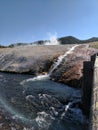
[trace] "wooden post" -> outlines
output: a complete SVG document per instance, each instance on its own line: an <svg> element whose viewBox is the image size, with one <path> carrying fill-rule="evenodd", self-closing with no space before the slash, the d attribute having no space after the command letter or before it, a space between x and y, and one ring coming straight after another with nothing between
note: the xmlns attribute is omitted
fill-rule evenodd
<svg viewBox="0 0 98 130"><path fill-rule="evenodd" d="M91 100L92 85L93 83L93 66L92 61L86 61L85 63L84 61L83 68L83 79L82 94L82 100L84 113L89 117L90 112Z"/></svg>
<svg viewBox="0 0 98 130"><path fill-rule="evenodd" d="M98 55L97 53L95 62L94 67L94 77L93 84L92 97L91 108L90 117L91 121L90 122L90 130L98 130Z"/></svg>

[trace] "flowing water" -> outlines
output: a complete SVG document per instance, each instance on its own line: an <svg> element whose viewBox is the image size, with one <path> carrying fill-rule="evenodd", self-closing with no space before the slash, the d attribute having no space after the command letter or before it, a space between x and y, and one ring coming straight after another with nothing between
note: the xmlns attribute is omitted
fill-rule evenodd
<svg viewBox="0 0 98 130"><path fill-rule="evenodd" d="M64 55L59 56L57 62L54 63L53 68L49 71L49 75L51 75L54 70L60 65L62 61L67 55L72 53L77 46L78 46L80 45L76 45L74 46L66 52L65 53Z"/></svg>
<svg viewBox="0 0 98 130"><path fill-rule="evenodd" d="M81 101L81 90L78 90L67 86L63 84L58 83L51 81L48 79L36 81L28 81L21 85L21 82L27 79L32 77L29 75L10 74L6 73L0 73L0 103L3 110L3 112L7 112L11 120L14 120L22 123L25 128L28 127L32 130L80 130L84 129L87 130L87 120L83 114L81 109L79 108L79 104Z"/></svg>
<svg viewBox="0 0 98 130"><path fill-rule="evenodd" d="M69 54L72 53L76 46L74 46L68 51L63 55L59 57L56 63L54 63L53 67L49 72L47 75L38 75L37 77L31 78L33 76L27 75L12 74L4 73L0 73L0 105L3 111L3 112L7 112L11 120L14 120L19 123L23 124L24 128L23 130L83 130L81 129L87 130L87 125L88 123L86 118L83 114L82 110L80 109L81 97L81 90L78 90L70 87L63 84L57 83L50 80L49 81L49 77L53 72L61 63L64 58ZM28 127L30 129L25 129Z"/></svg>
<svg viewBox="0 0 98 130"><path fill-rule="evenodd" d="M52 69L50 69L49 73L44 75L39 75L33 78L28 79L21 82L21 84L24 84L25 82L32 81L36 81L40 80L49 79L49 77L53 72L56 68L57 70L57 68L61 63L63 60L67 55L72 53L77 46L78 46L80 45L76 45L74 46L62 55L59 56L57 60L53 65Z"/></svg>

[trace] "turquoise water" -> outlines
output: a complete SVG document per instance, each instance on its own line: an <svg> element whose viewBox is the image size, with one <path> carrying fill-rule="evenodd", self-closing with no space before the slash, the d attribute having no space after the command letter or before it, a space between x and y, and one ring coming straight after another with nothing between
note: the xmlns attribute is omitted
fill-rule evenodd
<svg viewBox="0 0 98 130"><path fill-rule="evenodd" d="M83 114L81 109L79 105L81 101L81 90L72 88L63 84L58 83L51 81L48 79L36 81L32 81L26 82L23 84L20 83L23 82L23 81L33 77L30 75L12 74L6 73L0 73L0 107L8 113L9 113L11 120L15 120L22 123L25 127L26 126L34 130L83 130L81 129L87 130L87 120Z"/></svg>

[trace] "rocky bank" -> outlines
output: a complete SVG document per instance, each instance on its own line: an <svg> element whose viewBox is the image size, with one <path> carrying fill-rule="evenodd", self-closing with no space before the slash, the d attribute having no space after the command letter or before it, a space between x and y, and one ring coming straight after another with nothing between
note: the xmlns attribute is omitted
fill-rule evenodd
<svg viewBox="0 0 98 130"><path fill-rule="evenodd" d="M22 46L11 48L0 48L0 71L8 72L23 73L31 74L34 76L41 74L44 74L49 72L49 71L53 66L54 62L56 62L58 57L68 51L73 45L53 45L42 46L44 45L36 46L30 45L28 46ZM64 83L74 87L81 87L82 85L82 80L83 72L82 74L83 67L83 63L84 61L88 61L90 60L90 56L96 53L98 53L98 50L97 50L93 48L89 48L89 46L87 45L79 45L79 46L75 48L75 49L72 53L67 55L63 60L60 65L56 68L50 76L50 77L52 80Z"/></svg>

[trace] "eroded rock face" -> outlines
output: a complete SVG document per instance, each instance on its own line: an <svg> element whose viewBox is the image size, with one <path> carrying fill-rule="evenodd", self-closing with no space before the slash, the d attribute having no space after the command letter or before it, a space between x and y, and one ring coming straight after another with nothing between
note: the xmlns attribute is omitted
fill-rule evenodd
<svg viewBox="0 0 98 130"><path fill-rule="evenodd" d="M62 55L70 49L70 48L75 45L61 45L57 46L26 46L22 47L6 48L0 49L0 71L12 72L21 73L26 73L34 75L44 74L49 72L49 70L51 70L55 61L57 60L58 56ZM73 87L81 87L82 85L82 80L83 72L82 74L83 66L83 62L86 61L90 61L90 56L98 52L98 50L92 49L94 48L89 48L88 45L78 45L80 46L76 47L74 51L66 56L65 57L60 64L52 73L50 76L52 80L53 80L64 83Z"/></svg>
<svg viewBox="0 0 98 130"><path fill-rule="evenodd" d="M52 79L56 81L64 83L73 87L79 88L82 87L82 83L83 71L83 64L85 61L89 61L91 60L91 56L96 53L98 52L98 50L92 49L94 48L89 48L84 45L80 46L76 47L76 48L73 52L73 53L67 55L62 62L54 72L52 73L51 78Z"/></svg>
<svg viewBox="0 0 98 130"><path fill-rule="evenodd" d="M21 73L30 73L34 75L37 75L37 73L48 72L48 71L50 67L53 63L56 58L57 60L58 55L62 55L65 51L67 51L70 46L66 48L66 46L62 46L62 45L60 46L28 46L9 48L0 49L0 71L12 72Z"/></svg>

